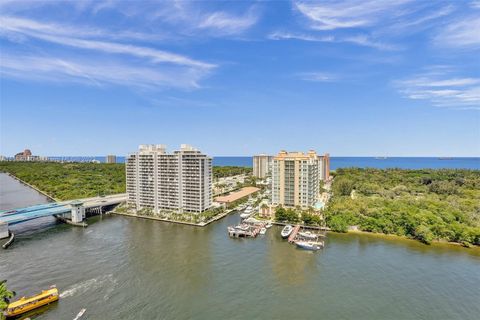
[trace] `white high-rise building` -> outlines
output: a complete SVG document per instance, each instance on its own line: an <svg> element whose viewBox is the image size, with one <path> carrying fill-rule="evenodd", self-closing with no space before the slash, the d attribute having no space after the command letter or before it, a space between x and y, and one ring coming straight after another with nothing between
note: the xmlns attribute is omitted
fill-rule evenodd
<svg viewBox="0 0 480 320"><path fill-rule="evenodd" d="M200 213L211 207L212 203L212 159L189 145L181 145L181 149L167 154L165 145L140 145L138 152L128 155L126 163L126 176L128 199L128 203L134 206L139 210L145 208L150 208L157 212L164 210L182 212Z"/></svg>
<svg viewBox="0 0 480 320"><path fill-rule="evenodd" d="M253 156L253 175L256 177L260 178L264 178L271 173L272 160L273 158L274 157L262 154L261 155L257 155Z"/></svg>

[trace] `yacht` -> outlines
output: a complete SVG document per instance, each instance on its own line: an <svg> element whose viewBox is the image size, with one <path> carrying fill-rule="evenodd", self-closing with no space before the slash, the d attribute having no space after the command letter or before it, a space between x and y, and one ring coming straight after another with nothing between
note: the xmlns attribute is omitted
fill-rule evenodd
<svg viewBox="0 0 480 320"><path fill-rule="evenodd" d="M309 231L305 231L303 232L299 232L298 235L304 238L309 239L317 239L318 237L318 235L313 233Z"/></svg>
<svg viewBox="0 0 480 320"><path fill-rule="evenodd" d="M296 241L295 244L296 244L298 248L306 250L315 251L320 249L324 246L323 242L319 242L303 241Z"/></svg>
<svg viewBox="0 0 480 320"><path fill-rule="evenodd" d="M240 213L240 217L243 219L247 219L250 215L250 213L242 213L241 215Z"/></svg>
<svg viewBox="0 0 480 320"><path fill-rule="evenodd" d="M264 227L263 226L260 230L259 234L262 235L264 235L266 233L267 229Z"/></svg>
<svg viewBox="0 0 480 320"><path fill-rule="evenodd" d="M281 234L282 238L285 239L289 237L293 230L293 227L291 225L287 225L282 229Z"/></svg>

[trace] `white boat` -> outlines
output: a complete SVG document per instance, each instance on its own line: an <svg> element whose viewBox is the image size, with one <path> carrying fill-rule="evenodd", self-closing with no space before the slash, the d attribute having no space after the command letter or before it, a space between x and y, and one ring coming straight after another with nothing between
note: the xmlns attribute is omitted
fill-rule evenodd
<svg viewBox="0 0 480 320"><path fill-rule="evenodd" d="M264 235L266 232L267 230L264 226L263 228L261 228L259 233L261 234L259 235Z"/></svg>
<svg viewBox="0 0 480 320"><path fill-rule="evenodd" d="M251 216L250 215L249 213L243 213L239 215L241 216L240 217L243 219L246 219Z"/></svg>
<svg viewBox="0 0 480 320"><path fill-rule="evenodd" d="M265 227L266 228L268 229L273 226L271 222L268 222Z"/></svg>
<svg viewBox="0 0 480 320"><path fill-rule="evenodd" d="M285 239L289 237L293 230L293 227L291 225L287 225L282 229L281 234L282 238L284 238Z"/></svg>
<svg viewBox="0 0 480 320"><path fill-rule="evenodd" d="M84 308L82 309L81 309L79 313L77 315L73 320L77 320L81 318L86 311L86 309Z"/></svg>
<svg viewBox="0 0 480 320"><path fill-rule="evenodd" d="M309 231L304 231L306 232L299 232L298 235L304 238L309 239L317 239L318 237L318 235L313 233Z"/></svg>
<svg viewBox="0 0 480 320"><path fill-rule="evenodd" d="M315 251L321 249L323 246L323 242L319 242L301 241L297 241L294 243L298 246L297 247L301 249Z"/></svg>

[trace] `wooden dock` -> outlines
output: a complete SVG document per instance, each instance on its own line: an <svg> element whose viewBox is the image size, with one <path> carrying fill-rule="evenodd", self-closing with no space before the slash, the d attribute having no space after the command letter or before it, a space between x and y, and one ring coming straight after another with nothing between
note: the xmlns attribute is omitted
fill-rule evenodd
<svg viewBox="0 0 480 320"><path fill-rule="evenodd" d="M295 241L297 234L298 233L300 229L300 225L296 225L293 230L288 239L289 244L290 243L293 243Z"/></svg>

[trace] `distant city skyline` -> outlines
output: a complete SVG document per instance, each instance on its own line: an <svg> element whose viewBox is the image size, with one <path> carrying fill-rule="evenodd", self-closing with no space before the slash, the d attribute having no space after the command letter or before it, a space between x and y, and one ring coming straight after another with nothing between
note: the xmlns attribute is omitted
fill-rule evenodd
<svg viewBox="0 0 480 320"><path fill-rule="evenodd" d="M211 156L250 156L263 153L273 155L281 150L298 151L311 149L334 156L386 156L479 157L480 151L480 1L421 2L409 0L365 1L199 2L25 1L3 1L0 5L0 42L2 49L0 64L0 155L11 156L28 148L37 156L124 156L136 150L139 144L165 144L172 150L180 144L192 144Z"/></svg>

